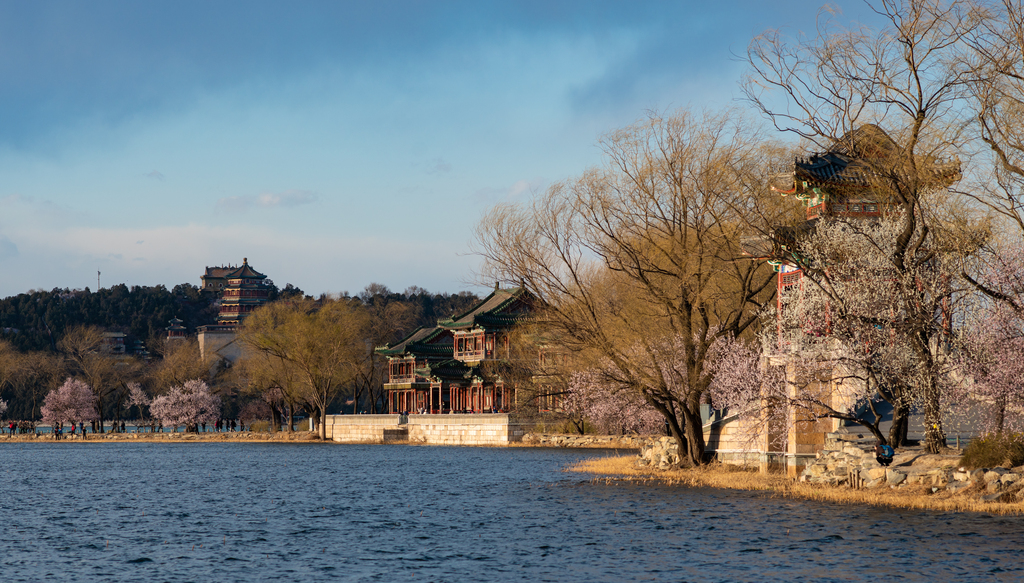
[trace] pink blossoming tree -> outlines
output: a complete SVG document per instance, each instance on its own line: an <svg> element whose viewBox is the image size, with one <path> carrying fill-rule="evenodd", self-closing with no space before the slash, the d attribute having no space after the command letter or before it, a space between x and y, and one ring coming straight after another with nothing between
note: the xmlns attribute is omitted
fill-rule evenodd
<svg viewBox="0 0 1024 583"><path fill-rule="evenodd" d="M150 404L151 400L145 392L141 385L136 382L131 382L127 384L128 392L128 398L129 412L131 407L138 407L139 415L141 419L145 419L143 408L144 407Z"/></svg>
<svg viewBox="0 0 1024 583"><path fill-rule="evenodd" d="M198 431L198 425L202 423L213 423L220 417L222 403L219 397L211 393L206 383L200 380L186 381L182 386L172 386L168 393L153 399L150 405L151 414L160 420L166 426L172 427L185 426L186 431Z"/></svg>
<svg viewBox="0 0 1024 583"><path fill-rule="evenodd" d="M606 433L626 434L630 433L641 434L662 433L665 422L664 417L655 409L644 401L638 393L628 387L618 386L610 382L599 371L575 372L570 377L563 405L566 412L586 419Z"/></svg>
<svg viewBox="0 0 1024 583"><path fill-rule="evenodd" d="M976 309L959 336L957 359L960 369L957 382L950 383L948 401L961 404L973 402L982 404L981 419L968 419L974 422L980 421L983 428L988 432L1019 431L1024 430L1024 357L1024 247L1018 244L990 249L978 259L974 276L966 275L987 298ZM969 414L975 411L971 408L958 407L958 411Z"/></svg>
<svg viewBox="0 0 1024 583"><path fill-rule="evenodd" d="M41 408L43 422L51 425L56 428L67 422L82 421L92 421L98 419L97 402L97 397L87 384L77 379L68 378L60 387L47 394L44 399L44 404Z"/></svg>

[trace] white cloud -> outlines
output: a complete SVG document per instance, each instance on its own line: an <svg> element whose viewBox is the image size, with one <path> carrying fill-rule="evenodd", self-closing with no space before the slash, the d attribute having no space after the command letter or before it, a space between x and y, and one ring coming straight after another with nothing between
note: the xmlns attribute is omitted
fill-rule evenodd
<svg viewBox="0 0 1024 583"><path fill-rule="evenodd" d="M318 199L317 195L311 191L291 189L280 193L262 193L258 195L247 195L221 198L216 205L218 211L225 212L245 212L255 208L265 208L294 207L313 203Z"/></svg>

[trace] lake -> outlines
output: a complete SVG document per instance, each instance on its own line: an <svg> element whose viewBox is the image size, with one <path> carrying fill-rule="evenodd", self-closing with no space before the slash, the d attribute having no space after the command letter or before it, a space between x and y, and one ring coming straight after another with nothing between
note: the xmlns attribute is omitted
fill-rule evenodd
<svg viewBox="0 0 1024 583"><path fill-rule="evenodd" d="M0 443L0 572L5 580L144 581L490 581L834 581L895 580L1019 581L1024 579L1024 518L882 509L779 499L756 493L623 483L592 483L587 475L563 472L565 466L581 459L611 453L597 450L262 443Z"/></svg>

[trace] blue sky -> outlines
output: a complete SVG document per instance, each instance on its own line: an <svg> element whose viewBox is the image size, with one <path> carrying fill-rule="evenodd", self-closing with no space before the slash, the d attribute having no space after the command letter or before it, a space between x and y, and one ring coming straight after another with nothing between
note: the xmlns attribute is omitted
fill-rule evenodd
<svg viewBox="0 0 1024 583"><path fill-rule="evenodd" d="M197 283L205 266L248 262L282 286L290 282L310 293L357 292L373 281L400 291L413 284L436 292L472 289L478 259L470 254L473 230L481 215L497 201L519 200L601 162L595 142L604 133L631 123L649 109L730 105L745 67L738 59L753 36L770 27L812 33L820 2L411 2L154 2L0 2L0 298L34 289L96 287L96 271L102 271L102 286ZM846 18L865 18L863 4L842 2Z"/></svg>

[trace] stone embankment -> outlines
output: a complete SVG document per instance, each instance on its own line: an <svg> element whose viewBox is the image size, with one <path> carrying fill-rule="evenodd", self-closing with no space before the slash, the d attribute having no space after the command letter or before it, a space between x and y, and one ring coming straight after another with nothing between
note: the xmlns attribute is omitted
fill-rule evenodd
<svg viewBox="0 0 1024 583"><path fill-rule="evenodd" d="M667 470L679 463L678 449L677 444L674 438L669 436L645 439L637 460L637 465L640 467L652 468L660 470Z"/></svg>
<svg viewBox="0 0 1024 583"><path fill-rule="evenodd" d="M584 435L558 434L527 433L523 436L522 444L528 446L578 448L640 449L651 438L636 436L606 435Z"/></svg>
<svg viewBox="0 0 1024 583"><path fill-rule="evenodd" d="M984 501L1016 502L1024 499L1024 466L1013 468L998 467L969 470L959 466L960 454L942 455L927 454L920 446L898 450L890 467L884 467L877 461L873 449L873 442L865 440L847 441L830 439L827 448L818 454L815 462L805 468L799 479L803 482L833 485L844 485L855 488L901 488L917 485L929 488L932 494L943 490L952 493L965 492L977 496Z"/></svg>

